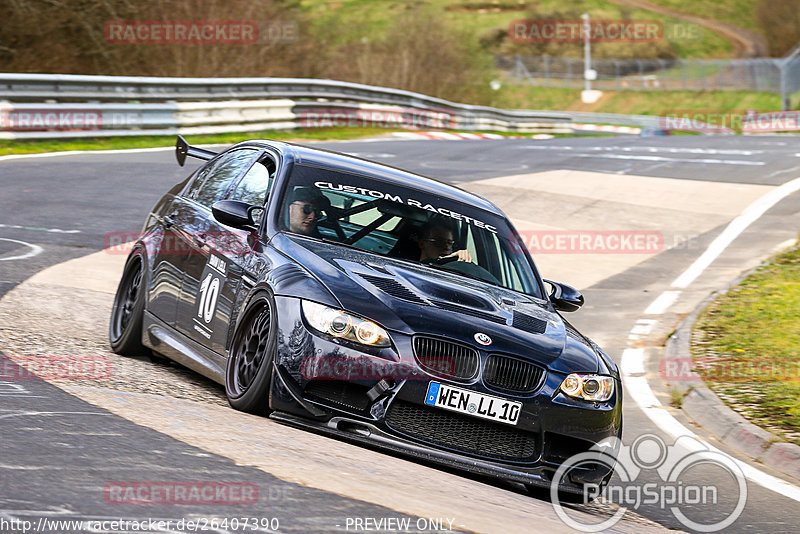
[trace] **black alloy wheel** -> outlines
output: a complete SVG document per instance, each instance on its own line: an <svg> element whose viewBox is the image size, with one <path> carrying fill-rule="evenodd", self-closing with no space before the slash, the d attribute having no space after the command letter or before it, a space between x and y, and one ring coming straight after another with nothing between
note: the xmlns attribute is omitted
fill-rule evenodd
<svg viewBox="0 0 800 534"><path fill-rule="evenodd" d="M134 251L128 259L124 272L116 293L111 315L109 329L109 340L111 348L114 352L128 356L149 354L149 350L142 345L141 341L145 294L144 260L140 251Z"/></svg>
<svg viewBox="0 0 800 534"><path fill-rule="evenodd" d="M231 406L242 411L264 415L269 412L268 401L277 331L274 300L268 292L262 292L255 296L248 305L236 330L231 351L226 370L226 395Z"/></svg>

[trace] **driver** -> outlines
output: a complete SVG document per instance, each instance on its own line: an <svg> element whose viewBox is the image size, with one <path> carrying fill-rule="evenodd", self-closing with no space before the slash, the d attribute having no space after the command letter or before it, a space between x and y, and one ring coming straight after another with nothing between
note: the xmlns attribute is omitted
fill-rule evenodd
<svg viewBox="0 0 800 534"><path fill-rule="evenodd" d="M421 229L418 235L418 244L421 252L420 261L428 261L449 258L455 258L455 260L465 262L472 262L472 257L468 250L464 249L453 252L453 247L455 243L453 226L451 222L442 218L434 217L427 222Z"/></svg>
<svg viewBox="0 0 800 534"><path fill-rule="evenodd" d="M313 237L321 237L317 224L322 215L322 210L326 209L330 204L329 200L316 189L309 187L296 187L289 196L289 220L288 229L292 232Z"/></svg>

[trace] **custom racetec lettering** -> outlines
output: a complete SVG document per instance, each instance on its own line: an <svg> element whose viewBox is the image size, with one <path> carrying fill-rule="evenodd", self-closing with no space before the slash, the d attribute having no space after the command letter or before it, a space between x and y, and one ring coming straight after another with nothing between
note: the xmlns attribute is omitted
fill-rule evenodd
<svg viewBox="0 0 800 534"><path fill-rule="evenodd" d="M324 190L337 191L368 196L376 199L387 200L428 211L452 218L458 221L463 221L467 223L494 233L498 233L496 227L483 221L454 211L440 206L435 206L430 203L426 203L413 198L404 198L400 196L376 190L344 184L336 184L329 182L318 181L313 184L318 188Z"/></svg>

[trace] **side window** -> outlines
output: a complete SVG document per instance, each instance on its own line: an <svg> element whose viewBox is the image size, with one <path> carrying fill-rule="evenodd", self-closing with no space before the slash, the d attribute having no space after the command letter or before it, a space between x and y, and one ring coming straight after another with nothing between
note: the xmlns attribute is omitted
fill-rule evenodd
<svg viewBox="0 0 800 534"><path fill-rule="evenodd" d="M228 198L233 200L237 200L256 205L264 206L275 174L270 174L269 169L274 169L275 167L271 160L256 162L247 172L238 183Z"/></svg>
<svg viewBox="0 0 800 534"><path fill-rule="evenodd" d="M187 198L196 199L197 193L205 181L208 175L219 162L219 159L207 162L198 172L186 191L185 195Z"/></svg>
<svg viewBox="0 0 800 534"><path fill-rule="evenodd" d="M263 160L253 164L253 165L242 178L231 193L228 199L241 201L255 205L264 206L269 194L275 174L274 173L275 166L271 160ZM254 222L259 225L263 216L264 210L254 212Z"/></svg>
<svg viewBox="0 0 800 534"><path fill-rule="evenodd" d="M205 206L209 207L218 200L222 199L233 181L253 164L260 151L255 149L240 149L224 156L215 163L201 171L188 191L187 196Z"/></svg>

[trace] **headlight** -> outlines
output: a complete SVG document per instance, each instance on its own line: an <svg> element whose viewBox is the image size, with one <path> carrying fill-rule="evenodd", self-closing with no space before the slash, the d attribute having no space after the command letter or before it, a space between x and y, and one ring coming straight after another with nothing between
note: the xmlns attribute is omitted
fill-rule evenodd
<svg viewBox="0 0 800 534"><path fill-rule="evenodd" d="M614 391L614 377L595 375L583 375L574 373L567 376L561 384L560 390L569 396L581 398L585 400L601 402L610 399Z"/></svg>
<svg viewBox="0 0 800 534"><path fill-rule="evenodd" d="M370 346L381 347L389 347L390 343L387 332L375 323L336 309L312 302L303 300L302 307L305 318L314 329L332 336Z"/></svg>

